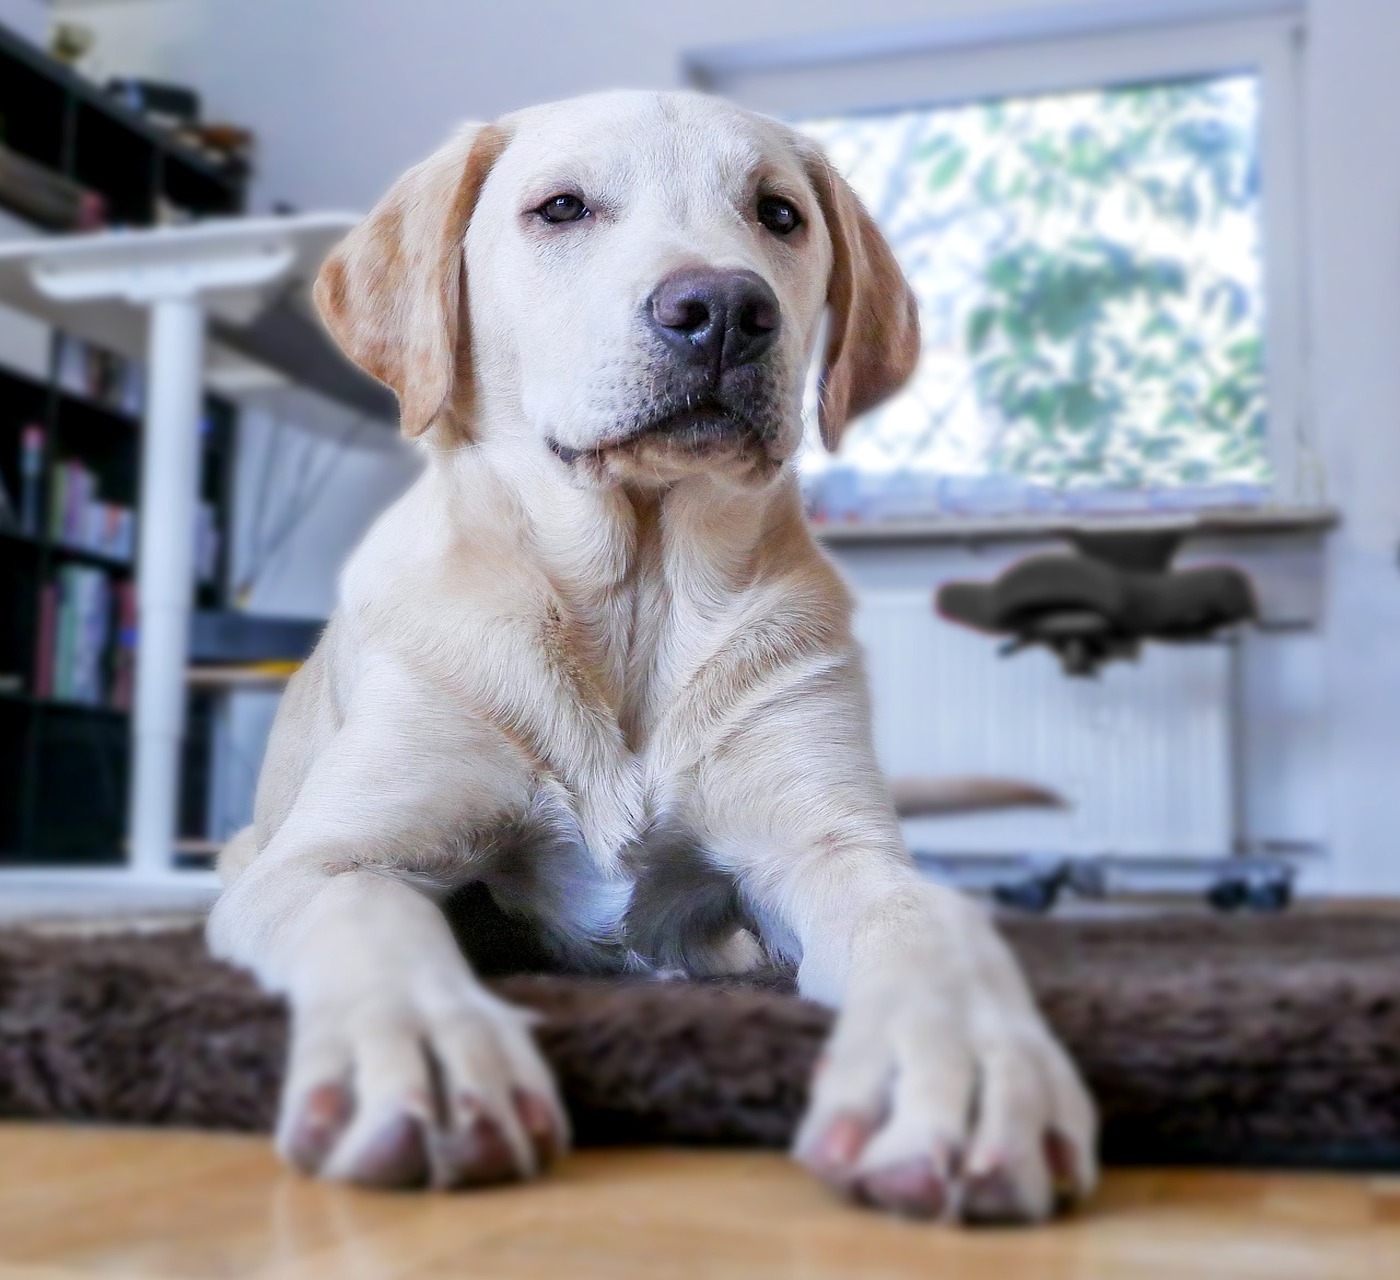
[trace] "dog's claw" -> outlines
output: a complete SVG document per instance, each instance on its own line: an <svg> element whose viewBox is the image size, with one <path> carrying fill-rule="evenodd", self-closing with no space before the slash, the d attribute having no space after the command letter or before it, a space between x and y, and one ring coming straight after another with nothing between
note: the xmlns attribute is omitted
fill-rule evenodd
<svg viewBox="0 0 1400 1280"><path fill-rule="evenodd" d="M557 1157L562 1146L562 1139L556 1128L553 1110L546 1100L531 1092L517 1089L512 1093L514 1106L522 1125L532 1144L539 1169L547 1168Z"/></svg>
<svg viewBox="0 0 1400 1280"><path fill-rule="evenodd" d="M1067 1212L1074 1204L1081 1193L1074 1149L1069 1140L1057 1130L1051 1130L1046 1134L1043 1145L1046 1160L1052 1179L1054 1198L1054 1210L1057 1214Z"/></svg>
<svg viewBox="0 0 1400 1280"><path fill-rule="evenodd" d="M318 1171L348 1123L353 1109L349 1093L342 1085L324 1084L312 1090L303 1102L287 1148L287 1158L301 1171L313 1174Z"/></svg>
<svg viewBox="0 0 1400 1280"><path fill-rule="evenodd" d="M383 1127L357 1156L349 1174L349 1180L361 1185L385 1189L421 1187L428 1182L429 1172L428 1146L422 1122L410 1115L399 1115Z"/></svg>
<svg viewBox="0 0 1400 1280"><path fill-rule="evenodd" d="M464 1098L458 1126L443 1135L437 1143L435 1183L445 1189L493 1185L518 1180L524 1175L499 1124L473 1100Z"/></svg>
<svg viewBox="0 0 1400 1280"><path fill-rule="evenodd" d="M871 1134L871 1126L861 1118L851 1115L841 1115L836 1117L821 1136L802 1157L804 1163L815 1173L824 1179L846 1181Z"/></svg>
<svg viewBox="0 0 1400 1280"><path fill-rule="evenodd" d="M1026 1212L1020 1201L1013 1181L1008 1172L999 1166L987 1171L970 1176L964 1186L962 1214L965 1221L988 1225L1008 1224L1025 1220Z"/></svg>
<svg viewBox="0 0 1400 1280"><path fill-rule="evenodd" d="M948 1203L947 1187L930 1160L915 1159L865 1174L859 1179L858 1190L861 1199L868 1203L906 1216L931 1219L942 1216Z"/></svg>

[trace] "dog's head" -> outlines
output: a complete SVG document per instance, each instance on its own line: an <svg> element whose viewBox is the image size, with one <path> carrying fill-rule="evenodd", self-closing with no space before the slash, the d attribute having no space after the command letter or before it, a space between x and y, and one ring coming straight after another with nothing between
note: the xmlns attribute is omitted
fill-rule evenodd
<svg viewBox="0 0 1400 1280"><path fill-rule="evenodd" d="M696 467L732 466L738 474L768 475L798 446L802 390L823 314L831 309L821 372L820 416L823 439L834 450L846 421L893 393L911 374L919 349L914 300L884 239L849 187L813 143L776 121L694 94L616 93L529 109L491 125L466 127L436 154L406 174L325 263L315 291L322 317L348 356L397 392L407 435L433 430L443 443L467 442L480 430L523 432L581 477L606 482L666 482Z"/></svg>

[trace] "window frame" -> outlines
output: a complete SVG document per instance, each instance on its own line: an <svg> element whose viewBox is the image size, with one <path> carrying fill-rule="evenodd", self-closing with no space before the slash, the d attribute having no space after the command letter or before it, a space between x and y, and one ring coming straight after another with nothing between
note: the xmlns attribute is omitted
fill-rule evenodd
<svg viewBox="0 0 1400 1280"><path fill-rule="evenodd" d="M1245 16L1167 23L1149 5L1136 22L1125 22L1123 5L1068 6L1012 20L1010 15L930 24L916 31L856 34L698 50L683 58L684 75L692 87L722 94L749 108L791 118L952 106L991 98L1119 87L1155 81L1244 73L1258 76L1260 103L1261 240L1263 245L1265 370L1272 486L1264 507L1323 505L1325 484L1308 412L1306 277L1303 264L1304 198L1302 115L1306 30L1302 12L1273 0L1228 0L1216 7Z"/></svg>

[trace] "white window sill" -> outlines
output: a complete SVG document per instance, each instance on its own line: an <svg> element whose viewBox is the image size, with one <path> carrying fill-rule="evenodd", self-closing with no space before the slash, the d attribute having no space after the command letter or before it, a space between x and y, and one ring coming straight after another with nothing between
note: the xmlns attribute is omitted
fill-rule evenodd
<svg viewBox="0 0 1400 1280"><path fill-rule="evenodd" d="M1179 530L1186 537L1237 537L1318 535L1333 529L1339 521L1339 513L1331 507L1273 507L1265 508L1225 508L1188 512L1081 515L1031 515L976 518L952 517L940 519L817 523L812 528L821 543L834 547L891 544L978 544L992 542L1034 542L1075 532L1167 532Z"/></svg>

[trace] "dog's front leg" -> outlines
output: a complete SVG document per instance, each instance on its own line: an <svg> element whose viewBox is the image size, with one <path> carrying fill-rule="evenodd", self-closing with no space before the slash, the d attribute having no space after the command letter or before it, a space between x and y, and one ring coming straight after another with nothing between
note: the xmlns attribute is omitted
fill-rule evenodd
<svg viewBox="0 0 1400 1280"><path fill-rule="evenodd" d="M430 865L440 883L452 831L492 797L473 794L492 771L490 742L418 742L423 730L385 723L383 700L372 717L349 719L316 759L285 821L226 889L210 917L209 934L214 952L254 970L265 986L288 996L292 1014L291 1047L278 1124L278 1150L295 1165L331 1178L382 1186L463 1185L530 1176L567 1142L567 1126L551 1075L530 1036L525 1015L488 994L471 972L417 869ZM494 782L510 778L510 770L497 759Z"/></svg>
<svg viewBox="0 0 1400 1280"><path fill-rule="evenodd" d="M736 874L771 945L798 957L801 992L840 1009L795 1146L797 1156L826 1181L853 1198L898 1212L956 1220L1040 1220L1061 1201L1086 1195L1096 1181L1094 1109L1069 1059L1043 1022L1014 959L980 908L959 894L925 883L908 856L868 742L858 672L834 672L767 706L711 755L698 773L698 821L714 854Z"/></svg>
<svg viewBox="0 0 1400 1280"><path fill-rule="evenodd" d="M1093 1109L1070 1061L1044 1025L1014 959L976 905L954 893L921 883L880 883L886 876L810 867L815 883L794 885L802 946L801 986L805 993L840 1004L841 1011L795 1147L800 1159L831 1184L871 1203L914 1214L969 1220L1039 1220L1061 1200L1078 1199L1095 1183Z"/></svg>

